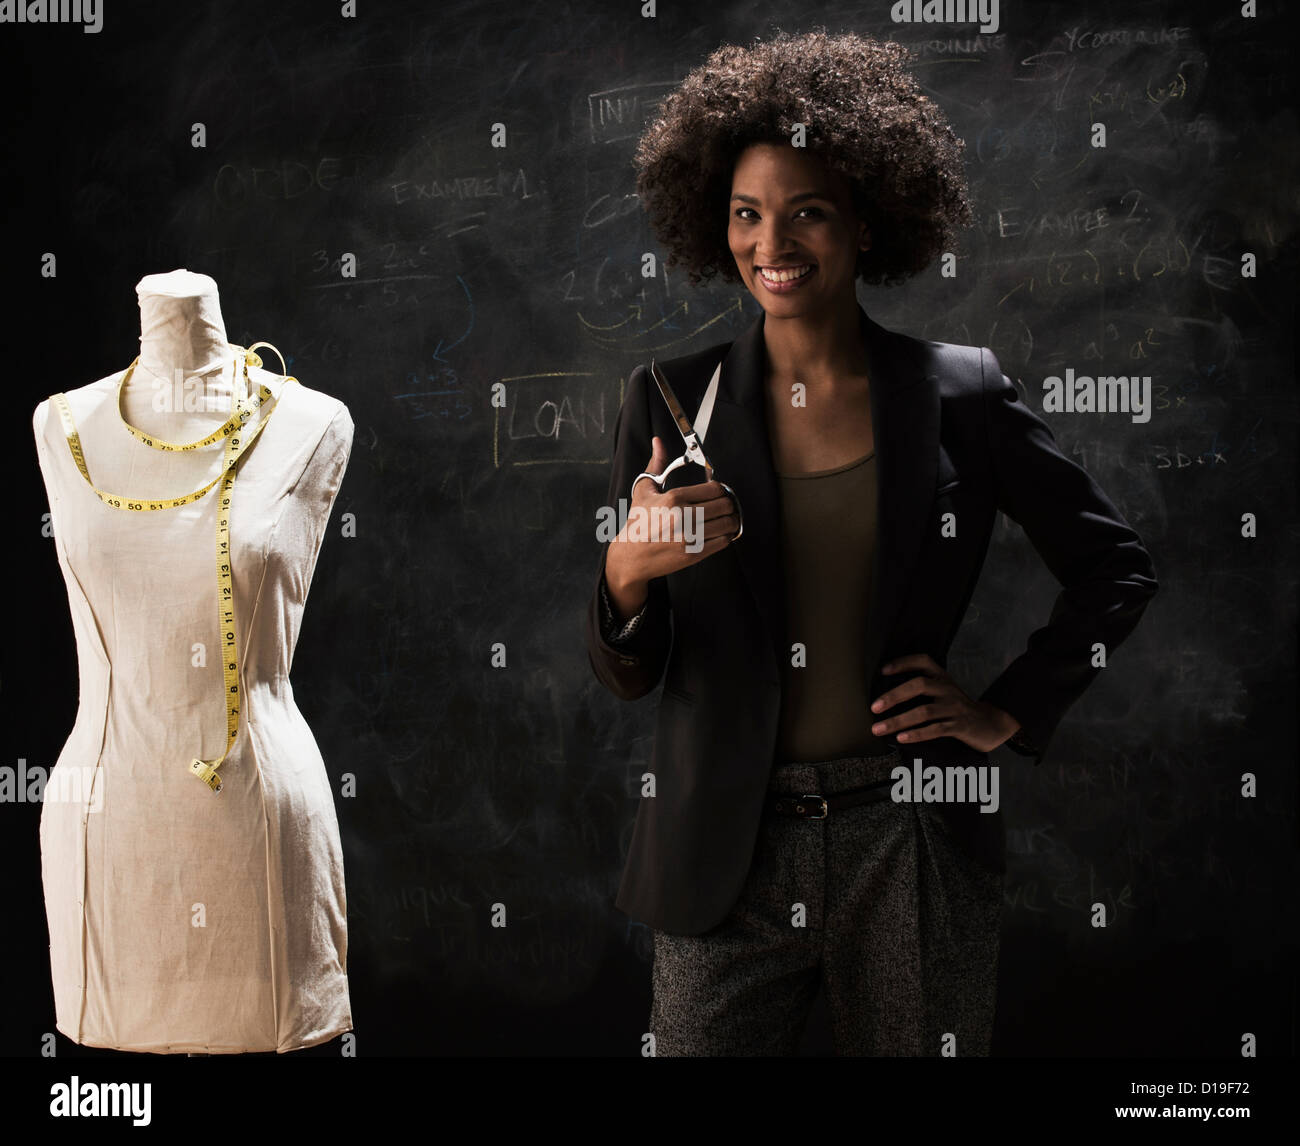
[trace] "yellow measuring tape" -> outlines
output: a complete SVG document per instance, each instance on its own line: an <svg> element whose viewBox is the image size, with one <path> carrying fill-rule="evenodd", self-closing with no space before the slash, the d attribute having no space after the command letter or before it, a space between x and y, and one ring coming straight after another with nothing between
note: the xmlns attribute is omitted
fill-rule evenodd
<svg viewBox="0 0 1300 1146"><path fill-rule="evenodd" d="M61 392L51 398L60 414L69 448L80 472L102 502L114 508L129 511L151 511L174 508L199 500L220 481L222 488L217 510L217 544L218 606L223 648L223 670L227 719L227 738L225 750L217 760L193 759L188 770L219 794L223 785L218 770L227 757L238 733L240 693L229 530L229 513L237 463L262 433L278 405L278 401L247 436L242 431L246 422L274 393L261 384L256 395L250 394L248 367L262 367L262 359L255 352L258 347L268 347L280 358L286 383L299 381L287 373L287 364L278 350L270 343L260 341L247 348L233 347L243 358L243 394L232 403L232 416L215 431L194 443L176 444L163 441L132 426L121 411L124 386L139 361L138 355L118 382L117 409L124 427L138 440L152 448L172 452L190 451L225 440L223 466L216 478L194 492L175 498L145 499L113 494L97 488L90 476L79 437L66 396ZM237 372L240 357L237 353L234 364Z"/></svg>

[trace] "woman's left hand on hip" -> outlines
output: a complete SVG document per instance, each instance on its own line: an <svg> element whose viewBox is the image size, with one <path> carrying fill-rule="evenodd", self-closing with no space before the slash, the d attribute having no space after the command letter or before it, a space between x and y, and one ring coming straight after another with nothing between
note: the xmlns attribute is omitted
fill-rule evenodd
<svg viewBox="0 0 1300 1146"><path fill-rule="evenodd" d="M882 713L909 699L920 696L929 698L926 702L897 715L879 720L872 727L873 734L880 737L896 734L900 743L909 744L945 737L954 738L983 753L1001 745L1021 727L1015 717L991 704L971 698L930 655L919 653L896 658L881 668L886 675L915 669L922 673L889 690L872 703L871 709L874 714Z"/></svg>

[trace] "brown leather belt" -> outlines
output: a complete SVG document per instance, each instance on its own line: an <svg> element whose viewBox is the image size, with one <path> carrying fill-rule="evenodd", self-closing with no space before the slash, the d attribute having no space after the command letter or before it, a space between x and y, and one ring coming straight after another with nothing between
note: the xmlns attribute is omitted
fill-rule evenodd
<svg viewBox="0 0 1300 1146"><path fill-rule="evenodd" d="M894 779L886 779L869 785L826 796L816 795L772 795L768 797L768 808L779 815L802 819L825 819L832 812L838 812L860 805L882 801L889 798Z"/></svg>

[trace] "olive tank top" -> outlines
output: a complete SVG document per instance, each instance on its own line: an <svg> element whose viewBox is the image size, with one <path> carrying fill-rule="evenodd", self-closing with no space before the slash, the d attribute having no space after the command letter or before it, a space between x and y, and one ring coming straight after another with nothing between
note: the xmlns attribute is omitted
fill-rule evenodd
<svg viewBox="0 0 1300 1146"><path fill-rule="evenodd" d="M845 756L874 756L892 750L888 741L871 734L870 681L864 660L871 586L870 579L877 534L875 450L857 460L831 469L801 474L777 474L781 503L781 538L786 590L787 630L792 649L782 664L782 697L776 749L778 762L811 762Z"/></svg>

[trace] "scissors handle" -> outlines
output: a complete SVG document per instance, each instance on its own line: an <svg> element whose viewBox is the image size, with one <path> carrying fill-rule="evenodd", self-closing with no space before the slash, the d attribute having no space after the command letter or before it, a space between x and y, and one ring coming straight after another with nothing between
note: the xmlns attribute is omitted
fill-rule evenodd
<svg viewBox="0 0 1300 1146"><path fill-rule="evenodd" d="M632 484L631 493L633 495L637 484L643 478L649 478L662 493L667 478L670 474L687 463L689 459L685 454L672 461L660 474L644 471L637 475Z"/></svg>
<svg viewBox="0 0 1300 1146"><path fill-rule="evenodd" d="M638 474L632 483L629 500L634 498L637 484L643 479L650 479L660 491L663 492L663 476L645 471Z"/></svg>
<svg viewBox="0 0 1300 1146"><path fill-rule="evenodd" d="M731 539L733 542L741 537L743 533L743 515L739 499L732 488L724 482L719 481L719 484L730 499L737 517L738 527L736 532Z"/></svg>

